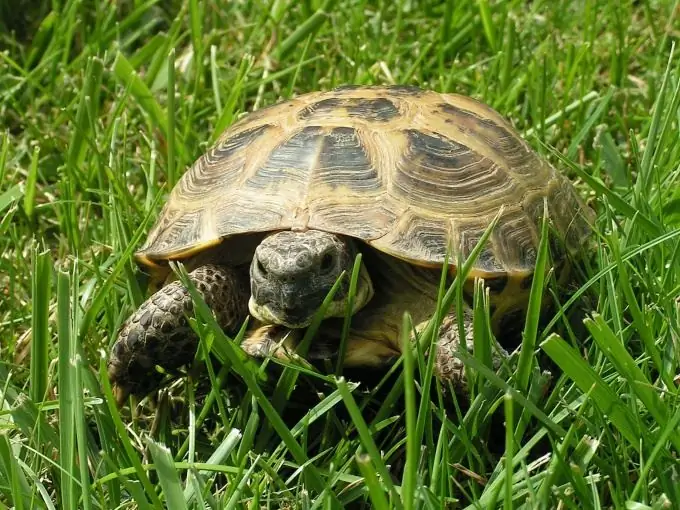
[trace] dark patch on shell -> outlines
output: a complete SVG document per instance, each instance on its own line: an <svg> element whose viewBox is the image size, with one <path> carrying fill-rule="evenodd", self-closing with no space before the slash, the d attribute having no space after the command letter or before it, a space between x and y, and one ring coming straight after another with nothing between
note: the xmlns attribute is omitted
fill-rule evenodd
<svg viewBox="0 0 680 510"><path fill-rule="evenodd" d="M393 102L385 98L370 99L360 98L347 101L347 109L350 116L378 122L386 122L400 115L399 109L395 106Z"/></svg>
<svg viewBox="0 0 680 510"><path fill-rule="evenodd" d="M396 95L401 95L414 97L418 97L424 94L424 90L416 86L406 85L393 85L387 87L388 91Z"/></svg>
<svg viewBox="0 0 680 510"><path fill-rule="evenodd" d="M342 186L361 192L380 189L381 183L378 174L371 161L366 149L363 145L355 129L347 127L336 127L325 137L323 147L319 155L318 166L318 176L326 184L334 188Z"/></svg>
<svg viewBox="0 0 680 510"><path fill-rule="evenodd" d="M394 185L409 203L426 203L431 210L451 211L453 203L463 203L486 194L492 189L497 194L512 185L503 174L494 170L494 163L462 144L441 135L430 134L413 129L403 131L408 139L408 146L398 162L394 175Z"/></svg>
<svg viewBox="0 0 680 510"><path fill-rule="evenodd" d="M283 141L271 151L268 158L247 181L246 186L262 189L268 189L272 183L282 179L290 181L307 182L315 164L310 164L310 156L319 154L319 144L323 143L326 136L320 126L308 126L298 131L294 135ZM309 162L306 166L303 162ZM292 168L296 172L290 172Z"/></svg>
<svg viewBox="0 0 680 510"><path fill-rule="evenodd" d="M504 271L503 267L495 255L490 244L490 240L487 240L476 260L475 267L488 272L500 272ZM474 232L464 231L461 235L461 244L460 248L462 253L463 261L469 256L477 245L482 236L481 232Z"/></svg>
<svg viewBox="0 0 680 510"><path fill-rule="evenodd" d="M307 106L299 112L298 117L301 120L306 120L321 114L329 113L335 110L343 104L343 100L339 98L326 98L328 99L323 99Z"/></svg>
<svg viewBox="0 0 680 510"><path fill-rule="evenodd" d="M506 128L493 120L488 118L481 117L467 110L455 106L448 103L441 103L437 105L443 113L460 117L465 120L470 121L482 128L492 131L499 139L510 138L516 141L516 137L511 134Z"/></svg>
<svg viewBox="0 0 680 510"><path fill-rule="evenodd" d="M399 110L393 102L386 98L336 98L326 98L309 105L300 111L297 117L301 120L308 120L319 119L333 115L339 115L344 108L347 116L375 122L386 122L400 115Z"/></svg>
<svg viewBox="0 0 680 510"><path fill-rule="evenodd" d="M514 170L523 172L532 168L535 162L533 157L528 157L528 149L521 140L502 124L497 122L493 119L479 116L469 111L447 103L440 103L438 106L443 114L447 114L455 117L446 121L456 125L462 131L478 137L502 157L507 160Z"/></svg>
<svg viewBox="0 0 680 510"><path fill-rule="evenodd" d="M478 155L472 152L465 146L453 140L448 139L441 136L435 136L413 129L409 129L404 131L408 138L410 151L418 155L423 158L423 162L429 164L426 166L448 170L453 172L467 165L476 163L479 159Z"/></svg>
<svg viewBox="0 0 680 510"><path fill-rule="evenodd" d="M364 86L352 84L345 84L347 85L342 85L335 88L331 91L336 92L353 91L362 89L367 87Z"/></svg>
<svg viewBox="0 0 680 510"><path fill-rule="evenodd" d="M218 160L229 158L236 152L242 150L264 134L274 126L269 124L266 124L244 130L224 140L211 151L206 154L206 158L209 163ZM200 181L194 184L198 186L211 184L209 182L201 183Z"/></svg>

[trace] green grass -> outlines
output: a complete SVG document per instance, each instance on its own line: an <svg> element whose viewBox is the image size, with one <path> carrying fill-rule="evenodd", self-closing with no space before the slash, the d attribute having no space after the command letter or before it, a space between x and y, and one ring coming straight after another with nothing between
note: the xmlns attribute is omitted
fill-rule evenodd
<svg viewBox="0 0 680 510"><path fill-rule="evenodd" d="M115 2L81 0L0 2L0 396L0 508L326 508L346 506L385 508L668 508L680 506L679 362L680 322L680 61L674 45L680 33L678 1L473 1L465 2L269 1L126 0ZM516 363L496 374L488 368L490 352L465 357L472 379L469 402L445 400L420 349L403 358L376 388L359 388L351 378L318 373L304 363L286 365L280 376L243 358L241 351L208 325L197 322L203 345L223 362L172 384L154 406L118 413L103 377L106 353L122 321L145 298L146 284L131 260L173 182L240 115L291 95L346 84L404 83L467 94L487 102L507 117L538 151L568 174L598 214L595 253L582 283L545 324L537 320L535 298ZM483 295L477 295L474 326L479 346L488 335ZM454 289L444 299L453 303L461 294ZM585 310L585 320L573 320L575 310Z"/></svg>

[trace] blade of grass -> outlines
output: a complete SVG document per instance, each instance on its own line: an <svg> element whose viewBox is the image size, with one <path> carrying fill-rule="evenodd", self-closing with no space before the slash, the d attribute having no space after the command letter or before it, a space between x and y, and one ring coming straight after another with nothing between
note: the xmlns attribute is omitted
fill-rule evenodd
<svg viewBox="0 0 680 510"><path fill-rule="evenodd" d="M176 116L175 99L176 95L175 80L175 50L173 47L168 54L167 69L168 67L167 100L168 122L167 151L167 181L170 188L174 187L177 181L176 170L176 156L175 152L176 136Z"/></svg>
<svg viewBox="0 0 680 510"><path fill-rule="evenodd" d="M210 45L210 63L211 79L214 97L215 108L217 112L222 112L222 102L220 89L220 85L221 81L218 67L217 58L217 47L214 45Z"/></svg>
<svg viewBox="0 0 680 510"><path fill-rule="evenodd" d="M250 414L244 428L243 437L236 456L237 459L242 462L249 454L255 443L256 436L260 426L260 417L259 408L255 399L251 399ZM295 438L296 435L293 429L291 429L291 433Z"/></svg>
<svg viewBox="0 0 680 510"><path fill-rule="evenodd" d="M155 198L149 213L140 224L130 240L130 244L123 251L105 282L100 287L98 293L94 294L89 307L85 312L79 325L79 340L83 341L84 337L98 313L99 314L107 299L110 299L112 289L114 284L127 265L134 251L145 232L151 217L151 211L155 211L162 196L159 192Z"/></svg>
<svg viewBox="0 0 680 510"><path fill-rule="evenodd" d="M572 160L576 157L578 149L580 145L594 126L600 119L607 109L614 93L615 88L610 88L606 95L600 99L597 106L593 112L588 118L579 131L572 139L566 154L566 158Z"/></svg>
<svg viewBox="0 0 680 510"><path fill-rule="evenodd" d="M290 35L279 44L275 51L276 58L280 60L285 59L292 50L302 41L314 35L330 18L328 12L332 11L337 0L325 0L324 4L310 17L296 28Z"/></svg>
<svg viewBox="0 0 680 510"><path fill-rule="evenodd" d="M362 254L358 253L355 259L350 278L345 314L342 328L340 344L338 352L338 357L335 370L336 375L341 375L344 364L347 343L355 301L358 278L360 273L362 261Z"/></svg>
<svg viewBox="0 0 680 510"><path fill-rule="evenodd" d="M528 389L531 376L534 367L536 343L538 332L538 326L541 314L542 302L546 274L548 266L548 242L549 238L548 225L548 207L547 200L544 200L543 210L544 212L541 229L541 233L532 284L530 291L529 302L516 374L518 390L524 393Z"/></svg>
<svg viewBox="0 0 680 510"><path fill-rule="evenodd" d="M489 290L484 284L484 279L475 279L475 292L473 298L473 346L475 357L477 358L488 367L493 367L492 342L492 336L488 319L489 315ZM482 393L485 386L484 380L476 373L476 389L477 393Z"/></svg>
<svg viewBox="0 0 680 510"><path fill-rule="evenodd" d="M2 144L0 147L0 182L6 182L5 178L7 167L7 156L9 152L9 145L10 139L9 132L5 131L4 133L0 133L2 136ZM0 212L2 209L0 206Z"/></svg>
<svg viewBox="0 0 680 510"><path fill-rule="evenodd" d="M661 424L668 422L669 412L664 402L659 396L656 390L624 346L608 326L601 315L593 313L591 318L584 320L585 324L599 348L616 369L620 376L627 380L632 390L654 418L655 422ZM680 453L680 434L676 433L669 438L676 450Z"/></svg>
<svg viewBox="0 0 680 510"><path fill-rule="evenodd" d="M295 460L301 465L305 465L305 471L309 476L309 484L315 491L322 492L324 487L323 481L319 473L314 466L308 463L308 459L304 451L292 435L284 422L258 384L256 377L243 360L244 353L230 342L217 323L208 307L203 300L183 268L178 268L182 283L186 286L192 296L197 316L208 325L215 335L217 343L223 346L225 354L231 363L234 369L244 380L273 427L281 438Z"/></svg>
<svg viewBox="0 0 680 510"><path fill-rule="evenodd" d="M396 0L396 15L393 24L393 35L386 53L385 61L388 65L393 62L395 50L396 50L398 41L402 35L403 16L405 7L404 4L404 0Z"/></svg>
<svg viewBox="0 0 680 510"><path fill-rule="evenodd" d="M253 461L250 467L246 472L241 478L239 482L236 486L232 494L225 507L225 510L231 510L237 507L240 497L247 485L251 483L251 478L255 470L258 466L261 457L257 456Z"/></svg>
<svg viewBox="0 0 680 510"><path fill-rule="evenodd" d="M562 306L560 311L554 316L545 328L545 330L551 330L561 318L565 310L567 310L583 296L587 290L602 278L616 268L616 262L612 262L597 272L575 292L571 296ZM656 246L680 236L680 228L661 235L642 245L631 248L622 254L621 259L624 263L641 254L646 252Z"/></svg>
<svg viewBox="0 0 680 510"><path fill-rule="evenodd" d="M170 27L163 45L160 45L149 65L146 66L144 77L144 82L147 87L154 87L157 83L159 88L163 88L163 83L159 83L162 72L167 63L167 55L171 49L178 46L185 36L182 32L184 26L183 22L188 10L188 2L182 2L180 9Z"/></svg>
<svg viewBox="0 0 680 510"><path fill-rule="evenodd" d="M510 79L512 75L512 71L514 59L515 45L517 37L514 22L514 20L507 20L507 33L502 50L500 72L500 86L501 90L508 90L510 83Z"/></svg>
<svg viewBox="0 0 680 510"><path fill-rule="evenodd" d="M644 151L643 158L640 164L640 174L635 184L636 188L636 197L644 196L643 190L648 189L654 184L652 179L656 161L659 155L658 132L664 113L674 111L671 107L665 110L664 103L666 99L666 91L668 87L673 63L673 56L675 48L675 42L672 41L665 71L662 80L661 88L658 93L652 113L651 121L647 138L650 144ZM680 83L677 83L675 94L676 98L680 87ZM664 131L669 124L664 123ZM667 118L671 118L670 114ZM677 104L675 100L673 102Z"/></svg>
<svg viewBox="0 0 680 510"><path fill-rule="evenodd" d="M73 422L75 426L75 446L78 456L77 463L79 467L82 508L86 510L91 509L90 478L88 456L88 448L87 431L88 423L86 418L84 397L86 390L83 383L84 362L86 358L76 341L77 335L73 335L73 327L66 331L70 332L69 368L71 380L67 389L72 392L68 400L73 403ZM78 307L79 296L77 284L77 264L71 273L59 271L57 275L58 288L62 288L63 293L70 289L70 306L68 310L60 309L57 313L67 315L70 324L74 324L73 313ZM66 317L59 319L65 322Z"/></svg>
<svg viewBox="0 0 680 510"><path fill-rule="evenodd" d="M402 489L401 496L404 509L409 510L416 508L416 486L419 457L419 442L417 436L417 417L414 365L414 357L411 342L412 323L407 313L403 315L401 333L402 353L404 362L403 367L406 426L406 458L402 480Z"/></svg>
<svg viewBox="0 0 680 510"><path fill-rule="evenodd" d="M81 90L78 106L67 157L67 166L71 172L80 174L83 162L86 155L86 150L93 135L90 128L92 119L89 115L96 115L96 110L92 110L93 100L99 92L99 86L101 82L101 75L103 71L103 65L99 59L89 58L87 64L85 71L85 81Z"/></svg>
<svg viewBox="0 0 680 510"><path fill-rule="evenodd" d="M201 10L202 10L202 2L201 4L196 0L188 0L189 8L189 18L190 32L194 56L194 60L196 67L196 74L198 75L203 71L201 70L203 53L202 37L203 31L201 27L203 18Z"/></svg>
<svg viewBox="0 0 680 510"><path fill-rule="evenodd" d="M522 135L524 138L528 139L534 136L538 130L540 135L542 130L554 125L564 117L570 113L580 108L599 97L598 93L594 91L590 91L577 100L569 104L562 109L547 117L543 123L536 128L532 127L523 132ZM541 138L543 141L546 137L542 135Z"/></svg>
<svg viewBox="0 0 680 510"><path fill-rule="evenodd" d="M630 169L625 163L617 146L610 132L602 130L596 136L596 144L600 151L601 156L603 160L603 165L614 186L620 188L629 188L631 180Z"/></svg>
<svg viewBox="0 0 680 510"><path fill-rule="evenodd" d="M78 497L75 481L78 477L76 466L75 429L74 416L75 418L74 385L73 370L71 366L71 355L73 351L74 337L71 319L71 292L69 279L60 271L57 281L57 323L59 354L58 376L59 384L59 412L61 484L62 508L73 508L77 507Z"/></svg>
<svg viewBox="0 0 680 510"><path fill-rule="evenodd" d="M139 482L144 490L137 489L130 493L134 496L136 503L142 508L164 508L150 481L136 451L131 443L117 407L115 398L113 395L107 372L106 362L103 358L100 363L99 375L108 410L115 429L115 432L121 440L118 446L122 446L124 452L132 466L128 472L137 476L138 482L128 484L136 488ZM114 472L110 475L102 477L99 483L104 483L108 480L108 476L125 476L124 468L119 465L114 467Z"/></svg>
<svg viewBox="0 0 680 510"><path fill-rule="evenodd" d="M295 426L290 429L293 436L296 437L305 431L305 429L328 413L332 409L338 405L342 401L342 397L338 390L334 390L320 402L313 407L297 422Z"/></svg>
<svg viewBox="0 0 680 510"><path fill-rule="evenodd" d="M496 36L494 27L495 25L493 21L490 8L487 0L477 0L477 2L482 23L487 41L491 49L492 53L496 53L498 51L497 47Z"/></svg>
<svg viewBox="0 0 680 510"><path fill-rule="evenodd" d="M149 437L146 442L152 458L153 459L160 484L163 490L164 498L168 510L186 510L188 509L178 474L174 464L172 456L168 448L156 442Z"/></svg>
<svg viewBox="0 0 680 510"><path fill-rule="evenodd" d="M49 329L49 307L51 296L52 261L49 251L42 251L35 245L32 254L33 267L32 272L32 316L31 325L32 333L30 371L31 375L29 393L31 400L36 403L44 400L47 396L49 355L49 348L51 340Z"/></svg>
<svg viewBox="0 0 680 510"><path fill-rule="evenodd" d="M667 442L672 436L677 435L678 427L680 424L680 408L672 418L666 421L664 426L653 449L647 457L641 471L640 476L635 485L628 500L632 501L636 499L641 491L649 482L648 476L655 464L655 461L658 456L668 454L665 450Z"/></svg>
<svg viewBox="0 0 680 510"><path fill-rule="evenodd" d="M169 124L168 119L160 105L156 100L146 84L138 75L127 59L122 53L118 53L115 58L113 65L113 70L116 77L129 91L137 102L142 110L150 117L152 121L161 131L167 140L169 136ZM176 139L176 150L179 154L181 160L188 161L188 152L181 139Z"/></svg>
<svg viewBox="0 0 680 510"><path fill-rule="evenodd" d="M639 305L631 284L627 265L621 259L621 255L619 237L616 230L613 230L609 236L609 241L608 245L612 250L619 274L619 287L623 292L629 312L632 316L633 320L633 324L638 333L645 347L645 351L651 358L655 367L659 372L666 386L670 388L674 387L673 374L669 373L663 362L654 337L648 324L645 316Z"/></svg>
<svg viewBox="0 0 680 510"><path fill-rule="evenodd" d="M369 492L369 496L371 503L371 507L377 510L388 510L390 507L386 497L384 488L376 475L373 465L369 456L365 454L362 455L356 454L355 459Z"/></svg>
<svg viewBox="0 0 680 510"><path fill-rule="evenodd" d="M31 161L24 191L24 199L23 204L26 215L32 221L34 214L36 194L38 188L37 184L38 176L38 168L40 148L36 146L33 151Z"/></svg>
<svg viewBox="0 0 680 510"><path fill-rule="evenodd" d="M251 69L254 63L254 58L250 55L246 54L241 60L240 65L233 83L223 109L221 108L218 109L219 117L212 132L211 143L215 142L223 132L233 121L237 100L243 92L246 80ZM218 90L218 83L213 86Z"/></svg>
<svg viewBox="0 0 680 510"><path fill-rule="evenodd" d="M19 463L9 438L7 434L0 434L0 466L2 466L2 478L5 486L0 488L0 492L4 494L7 502L18 510L22 510L31 508L32 491L28 481Z"/></svg>
<svg viewBox="0 0 680 510"><path fill-rule="evenodd" d="M587 364L575 350L571 347L557 334L553 334L541 343L541 347L550 357L576 384L585 393L590 392L593 401L604 415L609 417L612 423L623 436L635 449L639 449L641 445L649 444L648 435L641 430L638 422L618 396L594 370L591 366Z"/></svg>
<svg viewBox="0 0 680 510"><path fill-rule="evenodd" d="M561 474L564 463L563 459L567 457L569 447L574 443L578 429L576 420L569 428L565 436L559 445L555 449L557 454L553 456L549 465L546 471L546 477L542 480L535 499L543 504L542 508L549 508L551 492L557 484L557 477ZM592 392L594 388L593 386L590 391L584 395L585 397L577 409L576 418L579 419L590 410L589 402L592 402Z"/></svg>
<svg viewBox="0 0 680 510"><path fill-rule="evenodd" d="M513 509L513 473L514 443L515 439L514 428L514 402L511 394L506 392L504 396L505 424L505 450L504 454L505 478L505 488L504 507L509 510Z"/></svg>
<svg viewBox="0 0 680 510"><path fill-rule="evenodd" d="M524 395L513 388L504 380L499 377L496 373L473 356L467 351L461 350L456 353L460 360L473 369L478 371L496 387L504 391L510 392L517 403L526 409L548 429L554 434L562 437L566 434L565 430L548 416L534 403L527 399Z"/></svg>
<svg viewBox="0 0 680 510"><path fill-rule="evenodd" d="M390 501L391 507L401 509L402 505L401 499L391 479L391 476L374 441L367 425L352 395L348 384L344 378L340 377L336 381L337 388L341 395L347 409L360 437L362 446L366 451L375 469L381 478L381 484L391 496Z"/></svg>

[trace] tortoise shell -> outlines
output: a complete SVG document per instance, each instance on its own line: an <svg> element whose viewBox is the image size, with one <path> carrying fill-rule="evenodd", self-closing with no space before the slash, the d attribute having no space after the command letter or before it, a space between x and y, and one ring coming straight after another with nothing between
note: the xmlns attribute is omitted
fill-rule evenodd
<svg viewBox="0 0 680 510"><path fill-rule="evenodd" d="M545 202L553 227L570 247L578 247L589 231L590 210L583 205L570 182L533 151L495 110L473 99L455 94L442 94L413 87L368 87L348 86L329 91L306 94L247 115L224 132L212 149L197 160L176 185L142 249L135 255L140 263L152 266L166 260L186 258L237 234L274 231L316 229L354 237L385 253L421 266L439 267L448 255L460 251L467 256L502 207L501 219L472 270L472 276L531 275L536 261L536 252Z"/></svg>

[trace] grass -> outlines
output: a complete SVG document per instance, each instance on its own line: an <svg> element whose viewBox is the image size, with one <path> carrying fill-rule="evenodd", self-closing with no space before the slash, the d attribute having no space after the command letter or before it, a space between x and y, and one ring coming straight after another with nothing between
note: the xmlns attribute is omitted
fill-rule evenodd
<svg viewBox="0 0 680 510"><path fill-rule="evenodd" d="M680 62L674 45L680 33L678 1L531 1L422 2L310 1L233 2L163 1L20 0L0 3L0 295L0 508L335 508L343 506L386 508L668 508L680 505L678 350L680 339ZM597 213L596 252L583 281L546 324L536 321L537 298L529 315L517 367L494 372L488 368L490 353L464 357L472 378L469 402L445 400L420 349L405 357L374 388L357 387L351 377L320 374L303 363L284 366L280 376L249 361L214 328L195 322L203 343L222 363L174 383L156 402L133 412L116 410L103 374L106 353L122 321L145 297L146 283L130 261L173 182L241 114L295 94L346 84L404 83L467 94L487 102L509 118L535 148L570 176ZM488 337L484 295L476 295L476 341ZM570 320L575 309L585 309L585 321ZM452 303L461 294L454 289L444 298Z"/></svg>

